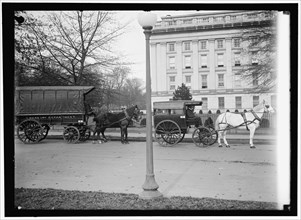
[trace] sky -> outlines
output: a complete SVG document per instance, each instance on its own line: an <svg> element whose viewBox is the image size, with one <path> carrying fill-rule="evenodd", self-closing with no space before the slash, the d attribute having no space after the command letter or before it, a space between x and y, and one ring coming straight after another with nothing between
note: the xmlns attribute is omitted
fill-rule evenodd
<svg viewBox="0 0 301 220"><path fill-rule="evenodd" d="M125 61L133 63L133 64L129 66L132 72L129 75L130 78L135 77L139 78L145 81L145 65L146 67L145 60L145 37L143 33L143 29L141 27L138 23L137 18L138 14L142 11L120 11L116 14L119 21L126 22L130 22L130 23L126 30L126 33L121 36L116 43L114 49L121 53L122 53L123 59ZM197 11L151 11L157 15L157 20L160 21L161 17L165 17L167 15L182 15L194 13L197 13Z"/></svg>

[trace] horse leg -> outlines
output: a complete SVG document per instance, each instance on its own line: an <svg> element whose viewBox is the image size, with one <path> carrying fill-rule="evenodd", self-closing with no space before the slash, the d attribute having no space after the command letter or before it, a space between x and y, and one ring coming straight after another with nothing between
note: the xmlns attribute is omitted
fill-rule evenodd
<svg viewBox="0 0 301 220"><path fill-rule="evenodd" d="M253 139L255 131L255 127L252 126L251 129L249 126L250 134L250 148L255 148L255 147L253 143Z"/></svg>
<svg viewBox="0 0 301 220"><path fill-rule="evenodd" d="M129 144L128 140L128 136L127 125L125 128L124 134L125 132L125 143L128 144Z"/></svg>
<svg viewBox="0 0 301 220"><path fill-rule="evenodd" d="M123 126L120 127L121 131L121 143L124 144L124 130Z"/></svg>
<svg viewBox="0 0 301 220"><path fill-rule="evenodd" d="M223 139L226 146L227 147L229 148L230 146L227 141L226 139L226 135L227 131L225 130L223 133Z"/></svg>
<svg viewBox="0 0 301 220"><path fill-rule="evenodd" d="M218 143L218 146L221 147L222 147L221 140L220 139L222 136L222 131L218 131L218 141L217 139Z"/></svg>
<svg viewBox="0 0 301 220"><path fill-rule="evenodd" d="M102 137L104 142L107 142L107 139L104 133L105 132L105 128L104 127L101 131Z"/></svg>
<svg viewBox="0 0 301 220"><path fill-rule="evenodd" d="M93 139L92 144L95 144L96 143L95 140L96 128L95 128L93 132Z"/></svg>

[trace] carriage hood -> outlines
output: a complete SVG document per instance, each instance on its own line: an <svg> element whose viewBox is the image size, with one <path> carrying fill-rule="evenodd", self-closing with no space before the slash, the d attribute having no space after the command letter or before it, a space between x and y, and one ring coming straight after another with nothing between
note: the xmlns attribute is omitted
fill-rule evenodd
<svg viewBox="0 0 301 220"><path fill-rule="evenodd" d="M96 87L90 86L35 86L33 87L16 87L15 93L16 103L16 115L58 115L63 114L67 115L78 114L85 114L85 95L92 91Z"/></svg>

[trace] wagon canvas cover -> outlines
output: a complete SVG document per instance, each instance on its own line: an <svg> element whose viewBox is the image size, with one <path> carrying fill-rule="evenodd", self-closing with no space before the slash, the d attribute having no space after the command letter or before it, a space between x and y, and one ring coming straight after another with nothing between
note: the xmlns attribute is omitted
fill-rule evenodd
<svg viewBox="0 0 301 220"><path fill-rule="evenodd" d="M42 86L40 87L16 87L16 115L51 115L74 114L82 114L85 112L84 99L85 94L87 94L95 88L92 86Z"/></svg>

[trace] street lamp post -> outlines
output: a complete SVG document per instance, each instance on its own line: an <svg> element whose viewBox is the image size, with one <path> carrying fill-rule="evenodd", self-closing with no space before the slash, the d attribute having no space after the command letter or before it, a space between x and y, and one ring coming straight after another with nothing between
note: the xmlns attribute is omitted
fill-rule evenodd
<svg viewBox="0 0 301 220"><path fill-rule="evenodd" d="M149 12L145 12L138 15L138 22L144 30L145 37L146 43L146 178L144 183L142 187L144 191L138 197L145 199L150 199L162 196L162 194L157 190L159 187L155 180L154 172L153 159L153 154L152 131L152 120L151 97L151 87L150 64L150 51L149 46L150 48L149 42L152 31L152 29L155 24L157 19L156 15Z"/></svg>

